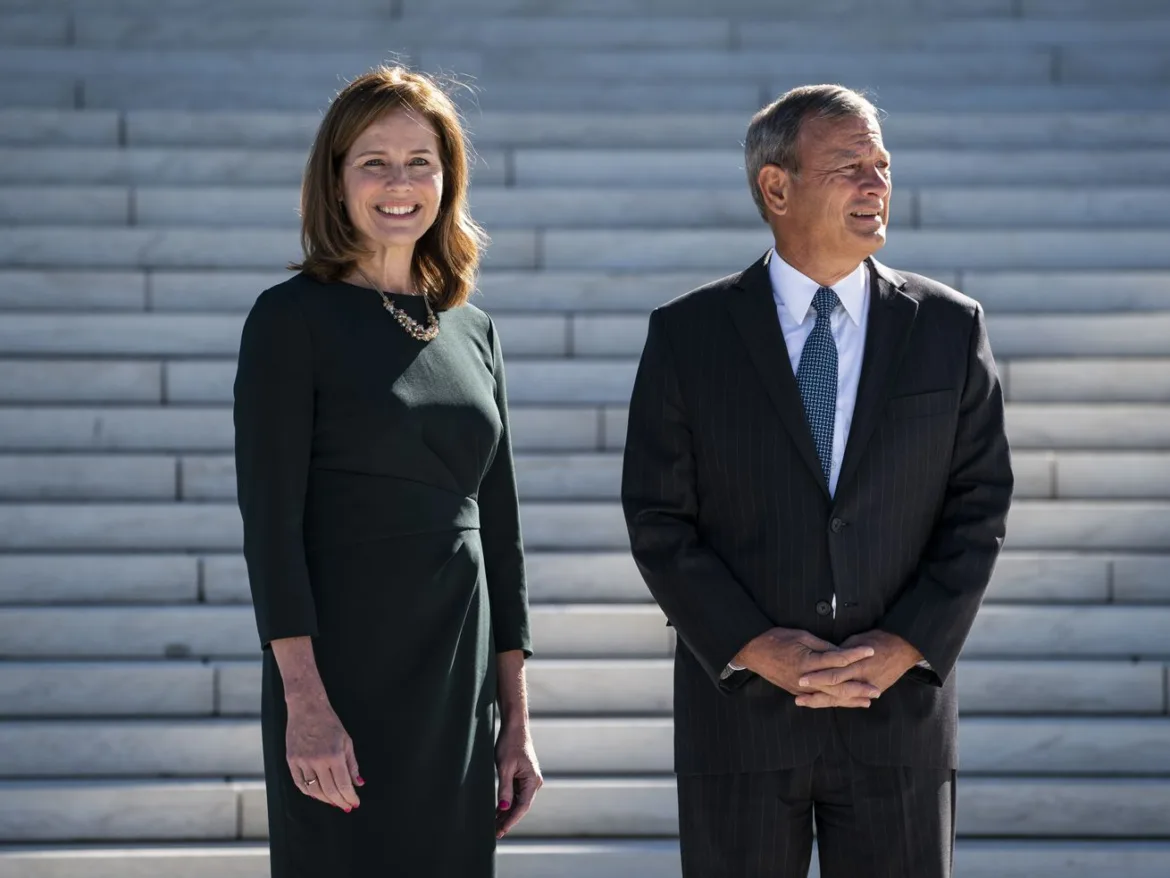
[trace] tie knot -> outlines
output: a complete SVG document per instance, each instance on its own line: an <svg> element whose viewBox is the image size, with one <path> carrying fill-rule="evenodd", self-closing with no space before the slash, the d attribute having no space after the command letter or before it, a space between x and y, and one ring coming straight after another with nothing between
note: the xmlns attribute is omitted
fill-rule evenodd
<svg viewBox="0 0 1170 878"><path fill-rule="evenodd" d="M818 319L823 318L828 319L839 303L839 298L833 289L826 287L820 287L815 294L812 304L816 311Z"/></svg>

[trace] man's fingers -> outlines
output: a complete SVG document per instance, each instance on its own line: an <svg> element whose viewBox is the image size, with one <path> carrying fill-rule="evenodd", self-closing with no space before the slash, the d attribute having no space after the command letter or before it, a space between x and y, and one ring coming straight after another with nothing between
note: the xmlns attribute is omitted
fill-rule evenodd
<svg viewBox="0 0 1170 878"><path fill-rule="evenodd" d="M872 699L880 696L882 690L863 679L867 669L858 665L854 665L846 668L826 670L802 675L797 684L803 689L821 691L836 697L862 697Z"/></svg>
<svg viewBox="0 0 1170 878"><path fill-rule="evenodd" d="M840 697L832 696L822 692L799 695L796 699L796 704L801 707L816 708L830 708L834 707L851 708L868 708L872 702L869 698L855 697Z"/></svg>
<svg viewBox="0 0 1170 878"><path fill-rule="evenodd" d="M797 641L803 645L817 652L821 652L832 651L838 649L835 645L827 641L823 640L808 632L802 632L797 638Z"/></svg>

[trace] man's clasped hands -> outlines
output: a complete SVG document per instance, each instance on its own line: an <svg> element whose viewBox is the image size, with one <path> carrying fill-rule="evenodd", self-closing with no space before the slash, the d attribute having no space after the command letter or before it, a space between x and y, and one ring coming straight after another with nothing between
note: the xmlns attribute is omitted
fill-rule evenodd
<svg viewBox="0 0 1170 878"><path fill-rule="evenodd" d="M806 631L776 627L753 639L736 655L735 662L795 696L797 706L813 708L839 707L846 708L866 708L922 659L922 655L901 637L876 629L849 637L838 647Z"/></svg>

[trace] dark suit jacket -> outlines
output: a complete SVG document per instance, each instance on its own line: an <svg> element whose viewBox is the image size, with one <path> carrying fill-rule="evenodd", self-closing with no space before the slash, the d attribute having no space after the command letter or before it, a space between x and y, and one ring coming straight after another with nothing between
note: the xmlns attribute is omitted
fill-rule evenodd
<svg viewBox="0 0 1170 878"><path fill-rule="evenodd" d="M956 768L957 707L953 669L985 591L1003 540L1013 484L1000 386L979 304L930 278L895 272L871 259L870 313L858 397L835 498L829 497L778 319L765 257L745 271L699 288L653 311L631 401L623 472L622 499L635 561L678 636L675 664L675 758L679 773L744 772L782 769L812 762L836 722L854 757L871 764ZM875 627L900 635L923 654L934 671L914 669L865 710L796 708L793 696L746 671L721 681L720 672L746 643L775 625L803 629L834 643ZM836 619L825 605L836 593Z"/></svg>

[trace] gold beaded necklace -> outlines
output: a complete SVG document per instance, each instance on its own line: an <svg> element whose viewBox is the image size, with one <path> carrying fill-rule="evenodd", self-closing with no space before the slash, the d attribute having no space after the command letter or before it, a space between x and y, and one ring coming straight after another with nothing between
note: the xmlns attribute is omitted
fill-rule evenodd
<svg viewBox="0 0 1170 878"><path fill-rule="evenodd" d="M412 318L403 310L395 305L386 293L360 268L356 268L357 273L374 289L379 293L384 307L411 337L424 342L432 341L438 335L440 327L438 319L431 307L428 296L424 293L422 296L427 313L427 320L425 326Z"/></svg>

